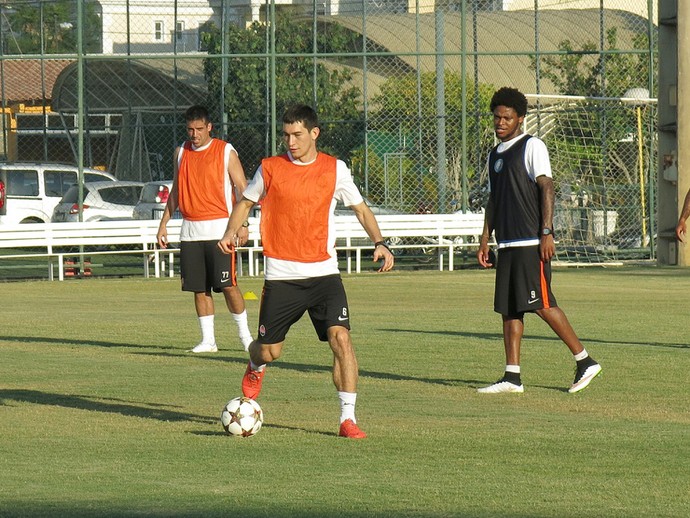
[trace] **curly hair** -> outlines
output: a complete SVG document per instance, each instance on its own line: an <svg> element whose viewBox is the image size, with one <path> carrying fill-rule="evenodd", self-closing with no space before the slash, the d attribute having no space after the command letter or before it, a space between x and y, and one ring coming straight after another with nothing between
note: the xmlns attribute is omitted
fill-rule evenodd
<svg viewBox="0 0 690 518"><path fill-rule="evenodd" d="M502 87L493 94L490 104L490 109L492 113L497 106L505 106L513 109L517 112L518 116L522 117L526 115L528 102L524 94L514 88L506 87Z"/></svg>

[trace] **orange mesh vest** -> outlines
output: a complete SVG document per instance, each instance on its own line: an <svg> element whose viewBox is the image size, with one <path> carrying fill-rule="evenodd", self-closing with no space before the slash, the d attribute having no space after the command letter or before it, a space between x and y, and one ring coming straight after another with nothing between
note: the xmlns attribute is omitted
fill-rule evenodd
<svg viewBox="0 0 690 518"><path fill-rule="evenodd" d="M330 206L334 195L336 182L336 158L320 152L315 161L308 165L296 165L292 163L287 154L262 160L262 171L266 194L262 201L261 230L263 252L265 256L283 260L302 262L320 262L329 259L328 247Z"/></svg>
<svg viewBox="0 0 690 518"><path fill-rule="evenodd" d="M225 141L213 138L209 147L202 151L193 151L190 142L185 142L184 149L178 170L178 202L180 211L184 218L191 221L203 221L230 217L225 196L225 178L227 174L225 162Z"/></svg>

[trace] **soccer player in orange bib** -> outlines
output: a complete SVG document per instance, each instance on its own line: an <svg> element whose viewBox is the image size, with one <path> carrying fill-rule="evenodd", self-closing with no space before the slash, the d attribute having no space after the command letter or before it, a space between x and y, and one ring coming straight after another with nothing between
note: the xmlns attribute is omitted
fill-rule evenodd
<svg viewBox="0 0 690 518"><path fill-rule="evenodd" d="M339 396L341 409L339 436L361 440L367 436L359 427L355 417L358 375L358 365L350 334L350 311L339 271L335 249L334 210L337 200L351 208L374 244L373 261L382 261L380 273L393 269L394 258L384 241L374 215L354 183L350 171L344 162L317 150L317 142L320 132L317 115L310 106L298 105L287 110L283 118L283 136L288 152L284 155L264 159L232 213L225 234L218 244L220 249L229 254L240 237L241 227L254 203L261 202L261 220L260 229L264 256L266 260L265 278L260 307L258 335L249 348L250 360L242 381L242 392L247 397L256 399L260 393L266 365L279 358L288 331L307 311L320 341L328 341L334 356L333 380Z"/></svg>
<svg viewBox="0 0 690 518"><path fill-rule="evenodd" d="M168 245L167 223L179 207L183 220L180 233L180 263L183 291L194 292L194 301L202 336L201 342L190 350L195 353L211 353L217 351L214 322L215 312L212 291L223 293L227 307L238 327L239 337L246 351L252 339L248 325L244 299L236 281L235 258L234 250L230 257L217 250L217 241L224 233L234 200L240 197L247 183L237 152L230 143L211 137L212 124L207 109L202 106L192 106L185 113L188 141L175 149L174 166L175 175L170 195L160 222L157 238L159 246L165 249ZM240 232L241 244L246 242L248 234L246 226Z"/></svg>

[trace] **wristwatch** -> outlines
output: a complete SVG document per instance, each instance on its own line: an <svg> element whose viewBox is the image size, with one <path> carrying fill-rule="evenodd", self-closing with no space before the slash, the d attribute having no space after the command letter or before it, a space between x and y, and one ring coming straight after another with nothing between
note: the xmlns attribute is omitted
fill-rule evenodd
<svg viewBox="0 0 690 518"><path fill-rule="evenodd" d="M249 227L249 222L248 220L243 222L242 227L246 227L245 228Z"/></svg>
<svg viewBox="0 0 690 518"><path fill-rule="evenodd" d="M392 253L392 251L389 245L384 241L378 241L374 243L374 247L382 246L386 248L390 252Z"/></svg>
<svg viewBox="0 0 690 518"><path fill-rule="evenodd" d="M553 237L553 230L550 228L546 227L542 229L541 234L543 236L552 235Z"/></svg>

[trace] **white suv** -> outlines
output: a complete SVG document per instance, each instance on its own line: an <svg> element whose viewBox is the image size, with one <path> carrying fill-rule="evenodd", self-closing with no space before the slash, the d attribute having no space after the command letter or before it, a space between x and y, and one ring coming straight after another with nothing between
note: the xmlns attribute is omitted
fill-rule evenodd
<svg viewBox="0 0 690 518"><path fill-rule="evenodd" d="M69 165L44 163L14 162L12 163L0 163L0 225L6 225L20 223L33 223L50 222L55 208L62 197L71 186L77 184L78 176L78 167ZM103 181L116 181L113 175L96 169L84 168L84 182Z"/></svg>

